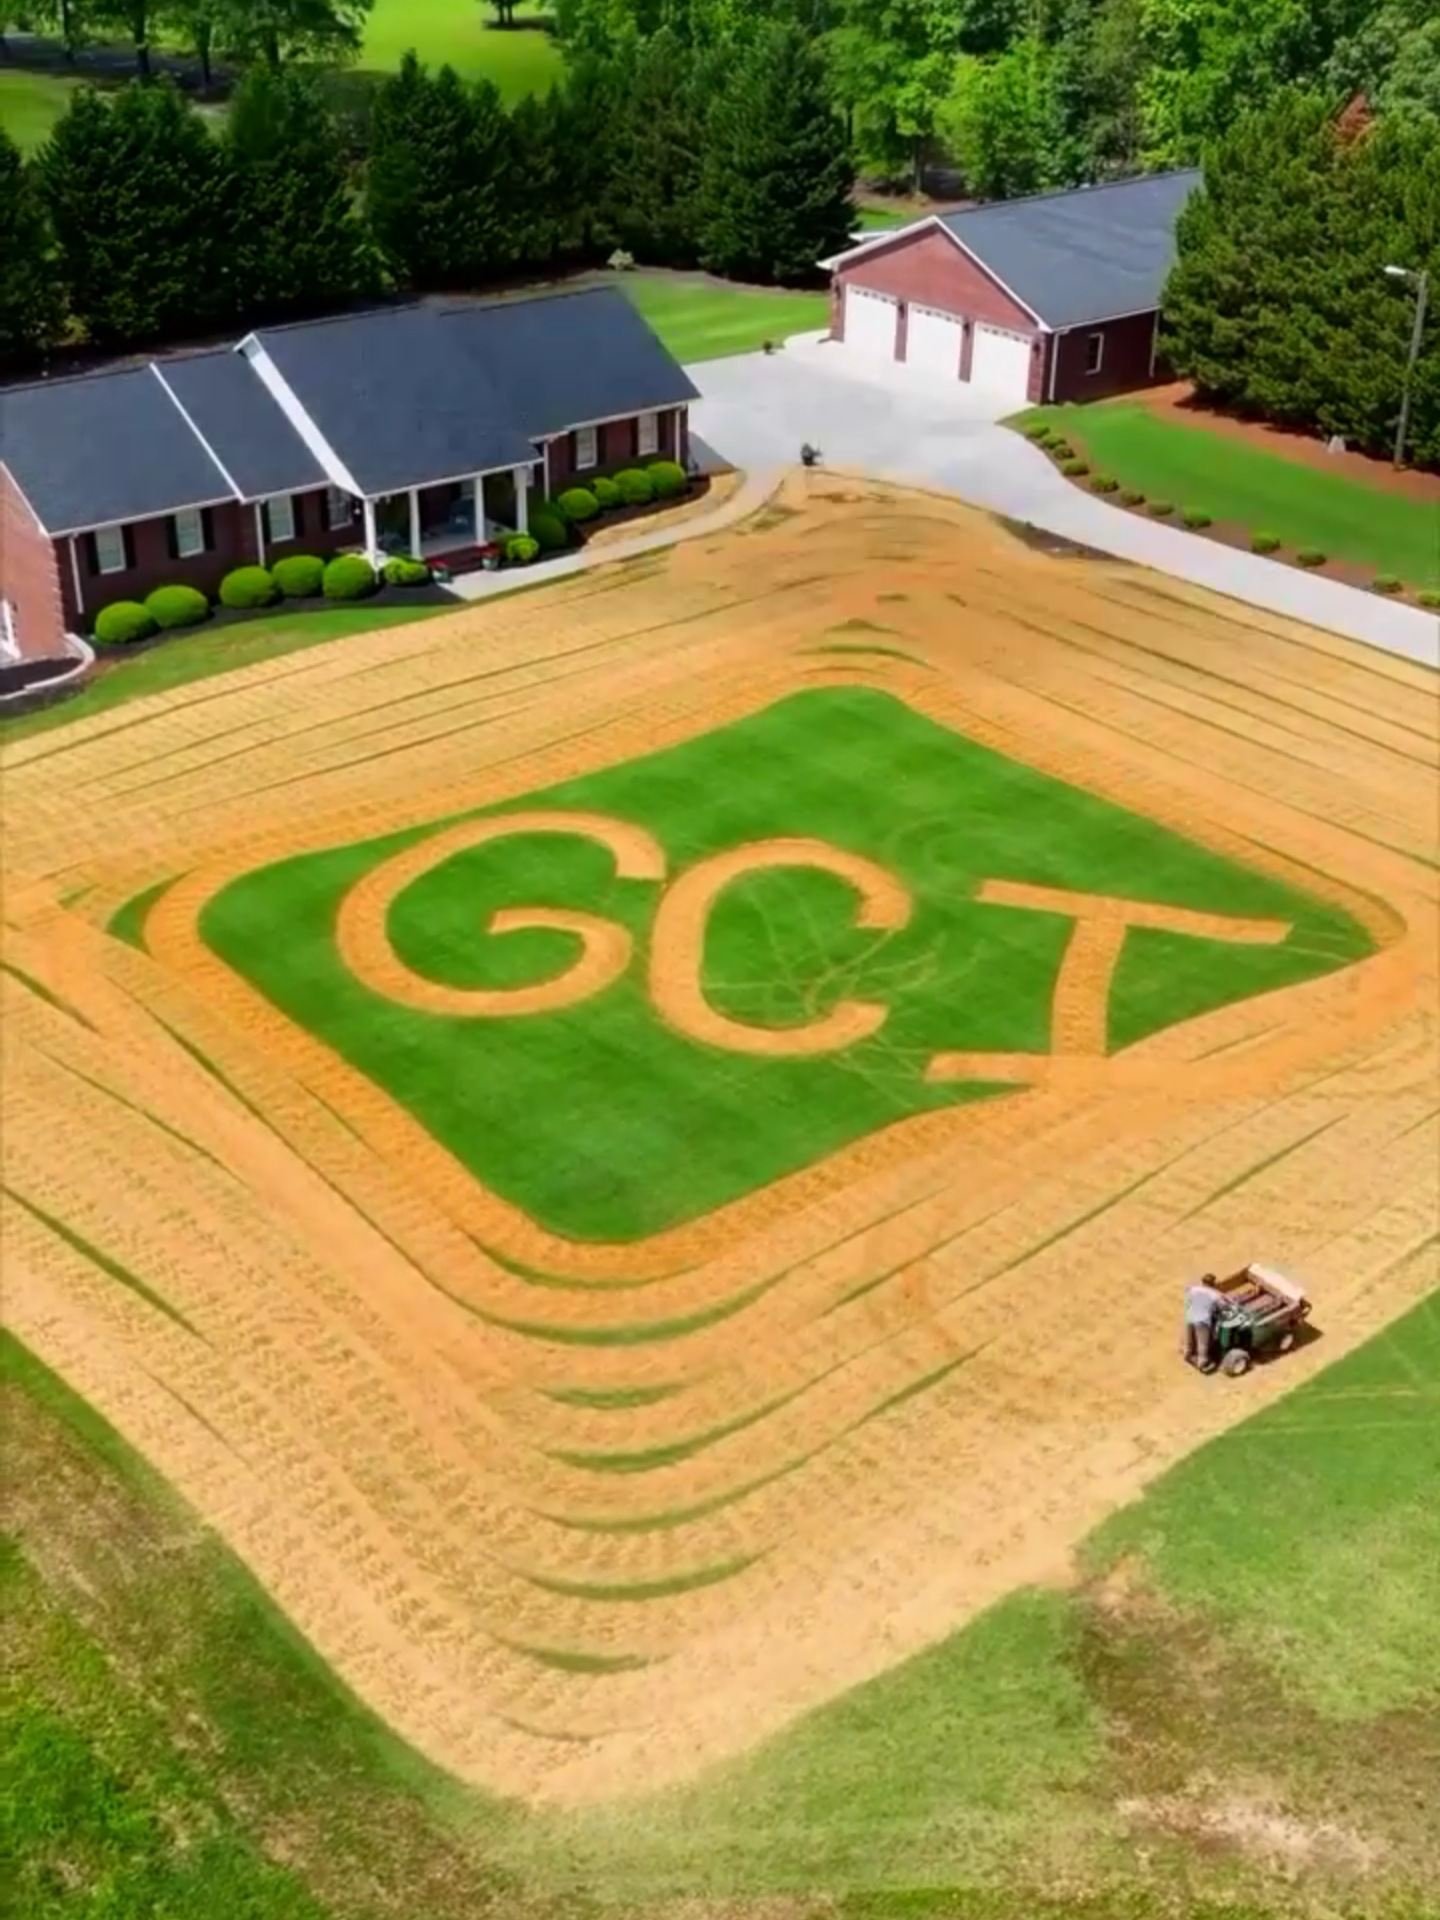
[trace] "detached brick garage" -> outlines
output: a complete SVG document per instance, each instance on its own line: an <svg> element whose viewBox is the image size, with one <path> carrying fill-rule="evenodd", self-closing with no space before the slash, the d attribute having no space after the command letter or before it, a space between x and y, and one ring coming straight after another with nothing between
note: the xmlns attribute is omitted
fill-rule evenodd
<svg viewBox="0 0 1440 1920"><path fill-rule="evenodd" d="M1155 378L1160 296L1174 259L1175 220L1201 178L1198 170L1185 170L932 216L893 233L878 235L821 264L832 271L831 336L850 353L904 365L924 380L963 382L1012 406L1097 398L1143 386Z"/></svg>

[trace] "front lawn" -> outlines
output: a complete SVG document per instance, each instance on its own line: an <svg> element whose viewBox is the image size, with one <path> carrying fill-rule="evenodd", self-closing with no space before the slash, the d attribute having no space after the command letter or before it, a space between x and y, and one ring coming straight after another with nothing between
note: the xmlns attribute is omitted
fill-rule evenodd
<svg viewBox="0 0 1440 1920"><path fill-rule="evenodd" d="M1043 420L1059 428L1093 469L1180 511L1201 510L1214 521L1277 535L1287 555L1309 547L1376 575L1389 573L1414 586L1440 585L1440 529L1434 504L1371 486L1339 473L1329 473L1187 423L1171 422L1137 399L1030 410L1011 423L1022 427Z"/></svg>
<svg viewBox="0 0 1440 1920"><path fill-rule="evenodd" d="M774 291L725 285L700 279L637 274L623 279L624 290L676 359L685 363L757 351L767 339L778 341L797 333L822 330L828 324L829 302L827 293Z"/></svg>
<svg viewBox="0 0 1440 1920"><path fill-rule="evenodd" d="M10 70L0 71L0 125L24 152L31 152L43 144L66 109L70 92L77 82L61 76Z"/></svg>
<svg viewBox="0 0 1440 1920"><path fill-rule="evenodd" d="M552 34L543 28L544 9L523 6L517 9L515 28L497 28L492 9L472 0L376 0L366 27L360 65L368 69L397 69L404 53L412 48L429 65L451 64L464 78L486 78L494 82L507 103L547 90L561 75L561 55Z"/></svg>

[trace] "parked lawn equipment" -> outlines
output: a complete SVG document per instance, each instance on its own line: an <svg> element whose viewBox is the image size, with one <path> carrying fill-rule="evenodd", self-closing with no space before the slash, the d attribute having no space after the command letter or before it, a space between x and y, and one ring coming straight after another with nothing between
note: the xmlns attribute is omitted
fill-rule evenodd
<svg viewBox="0 0 1440 1920"><path fill-rule="evenodd" d="M1234 1377L1247 1371L1257 1354L1270 1350L1283 1354L1295 1345L1300 1329L1310 1314L1310 1301L1296 1283L1275 1270L1257 1263L1214 1283L1226 1299L1217 1314L1212 1348L1221 1371Z"/></svg>

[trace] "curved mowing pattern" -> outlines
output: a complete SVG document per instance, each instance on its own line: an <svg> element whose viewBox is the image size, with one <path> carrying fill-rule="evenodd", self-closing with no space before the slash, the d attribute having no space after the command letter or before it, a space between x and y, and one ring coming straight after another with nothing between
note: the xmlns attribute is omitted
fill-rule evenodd
<svg viewBox="0 0 1440 1920"><path fill-rule="evenodd" d="M570 582L395 636L384 633L155 700L121 730L99 720L41 735L6 756L6 1305L12 1324L217 1526L346 1681L438 1762L504 1793L567 1804L660 1785L753 1742L940 1635L1017 1584L1063 1574L1069 1545L1194 1441L1282 1390L1434 1283L1436 878L1432 689L1419 671L1182 592L1167 596L1122 567L1060 568L957 509L870 489L830 502L797 481L768 520L676 552L662 575ZM1175 1373L1172 1316L1184 1277L1262 1256L1311 1282L1325 1339L1233 1391ZM456 995L527 993L529 1011L429 1012L388 991L387 952L410 978ZM527 834L448 839L384 901L384 864L450 830L529 814ZM894 648L826 654L826 636L884 626ZM381 975L357 987L341 952Z"/></svg>

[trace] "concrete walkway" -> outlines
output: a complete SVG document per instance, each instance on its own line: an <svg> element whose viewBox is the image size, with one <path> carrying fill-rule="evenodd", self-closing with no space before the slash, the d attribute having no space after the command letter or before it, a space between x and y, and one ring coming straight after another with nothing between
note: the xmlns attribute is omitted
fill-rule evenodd
<svg viewBox="0 0 1440 1920"><path fill-rule="evenodd" d="M1065 481L1045 455L997 420L1013 407L962 388L943 387L886 362L869 363L814 335L794 338L781 353L737 356L688 368L703 397L690 412L694 431L731 462L754 473L771 473L795 462L806 439L822 449L826 465L938 490L1089 547L1431 666L1440 666L1440 617L1129 513Z"/></svg>

